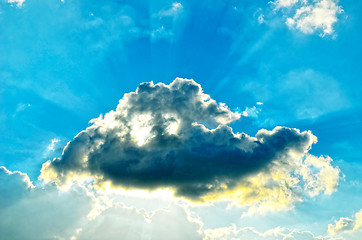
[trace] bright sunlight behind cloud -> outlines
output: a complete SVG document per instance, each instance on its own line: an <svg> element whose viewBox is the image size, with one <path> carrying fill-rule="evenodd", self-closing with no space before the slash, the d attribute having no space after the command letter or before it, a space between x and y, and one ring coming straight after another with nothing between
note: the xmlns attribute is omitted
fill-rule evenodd
<svg viewBox="0 0 362 240"><path fill-rule="evenodd" d="M218 103L203 92L201 86L192 80L177 78L170 85L147 83L141 84L135 92L125 94L116 109L96 119L91 120L92 125L77 135L64 149L62 157L47 162L43 165L41 177L47 182L54 181L60 186L84 177L94 179L95 186L101 188L107 185L117 188L149 190L170 189L176 197L181 197L198 202L205 202L221 200L231 200L238 205L255 205L250 211L261 211L287 209L307 196L314 196L322 193L331 194L338 187L339 169L331 166L332 160L328 157L316 157L308 153L313 143L317 143L317 138L309 131L280 127L276 127L271 131L260 129L254 138L244 133L235 133L227 124L239 119L241 114L231 111L224 103Z"/></svg>

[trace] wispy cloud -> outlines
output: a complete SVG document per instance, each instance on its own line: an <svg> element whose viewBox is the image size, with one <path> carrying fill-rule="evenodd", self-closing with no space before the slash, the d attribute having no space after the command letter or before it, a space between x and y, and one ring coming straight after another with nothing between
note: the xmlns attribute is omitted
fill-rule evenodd
<svg viewBox="0 0 362 240"><path fill-rule="evenodd" d="M48 147L49 150L54 151L56 146L59 141L60 143L60 139L54 138L51 140L51 142Z"/></svg>
<svg viewBox="0 0 362 240"><path fill-rule="evenodd" d="M174 38L175 36L175 31L176 31L175 27L180 20L179 18L183 13L184 8L182 4L179 2L174 2L170 7L161 9L160 11L154 14L153 15L152 21L154 26L153 25L153 29L150 30L150 35L152 40L155 41L163 39L170 40Z"/></svg>
<svg viewBox="0 0 362 240"><path fill-rule="evenodd" d="M19 113L24 111L28 108L31 107L31 104L27 103L28 104L22 103L18 103L14 113L12 116L14 117Z"/></svg>
<svg viewBox="0 0 362 240"><path fill-rule="evenodd" d="M283 8L290 7L296 4L299 0L275 0L277 1L271 2L271 3L276 6L274 7L277 9ZM303 0L301 1L306 1L304 0Z"/></svg>
<svg viewBox="0 0 362 240"><path fill-rule="evenodd" d="M19 7L21 7L25 1L26 0L8 0L8 3L15 4Z"/></svg>
<svg viewBox="0 0 362 240"><path fill-rule="evenodd" d="M177 17L179 13L180 14L183 9L183 7L181 3L179 2L176 2L172 3L171 7L167 9L160 10L158 14L159 17Z"/></svg>
<svg viewBox="0 0 362 240"><path fill-rule="evenodd" d="M244 111L242 112L242 116L246 117L257 118L258 115L262 110L259 106L263 104L259 102L258 101L257 106L249 107L251 108L247 107L246 107Z"/></svg>

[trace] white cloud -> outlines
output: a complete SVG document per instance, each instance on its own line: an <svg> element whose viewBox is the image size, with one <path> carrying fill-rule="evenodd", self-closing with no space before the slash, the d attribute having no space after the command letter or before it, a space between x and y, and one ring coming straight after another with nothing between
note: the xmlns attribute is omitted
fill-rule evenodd
<svg viewBox="0 0 362 240"><path fill-rule="evenodd" d="M25 1L26 0L8 0L8 3L15 4L19 7L21 7Z"/></svg>
<svg viewBox="0 0 362 240"><path fill-rule="evenodd" d="M334 235L335 234L350 233L357 232L362 230L362 208L360 211L355 214L353 219L346 217L341 217L337 222L336 220L334 224L329 224L328 227L328 231L329 233Z"/></svg>
<svg viewBox="0 0 362 240"><path fill-rule="evenodd" d="M19 172L11 172L0 166L0 210L1 214L0 223L0 239L7 239L18 240L27 239L31 240L40 239L69 239L74 233L75 228L80 225L87 217L88 212L92 209L92 200L82 188L78 187L71 188L67 191L59 191L54 185L49 185L42 187L37 187L32 184L26 174Z"/></svg>
<svg viewBox="0 0 362 240"><path fill-rule="evenodd" d="M160 195L128 193L111 189L107 191L94 191L87 186L73 185L66 189L60 190L53 185L35 186L31 183L27 175L20 172L12 172L0 166L0 239L20 240L27 239L31 240L44 239L66 239L79 240L98 239L117 240L121 235L124 240L142 239L157 240L180 239L200 240L239 239L272 240L283 239L314 240L341 239L329 237L316 236L308 231L297 231L279 227L263 232L259 232L251 227L237 229L235 225L228 227L202 230L203 224L191 210L192 205L188 204L182 200L175 201L168 198L164 198Z"/></svg>
<svg viewBox="0 0 362 240"><path fill-rule="evenodd" d="M286 23L290 28L294 28L299 30L304 33L311 34L315 32L321 31L322 36L329 34L330 36L334 31L333 26L338 20L336 16L342 12L342 7L338 6L335 0L321 0L314 5L310 5L304 6L298 9L293 17L287 18Z"/></svg>
<svg viewBox="0 0 362 240"><path fill-rule="evenodd" d="M182 17L184 16L183 11L183 5L179 2L175 2L168 8L164 8L152 15L151 23L152 29L150 30L150 34L151 40L156 41L164 39L168 40L172 40L176 37L176 33L181 27Z"/></svg>
<svg viewBox="0 0 362 240"><path fill-rule="evenodd" d="M254 17L257 17L258 23L260 24L264 23L265 19L265 15L263 13L262 9L260 8L254 13ZM234 6L234 10L237 11L238 11L236 6L235 8Z"/></svg>
<svg viewBox="0 0 362 240"><path fill-rule="evenodd" d="M147 211L143 208L148 205L157 204L161 198L155 197L155 203L150 203L150 200L142 196L134 197L129 200L132 205L135 200L141 201L141 207L126 206L123 202L127 197L120 198L118 192L116 197L104 192L97 193L85 186L73 185L66 189L60 190L53 185L35 186L31 183L27 175L20 172L12 172L0 166L0 239L23 240L53 239L60 240L64 239L81 240L98 239L117 240L121 235L123 240L146 239L162 240L173 239L201 239L200 231L201 223L191 218L185 208L178 204L170 202L164 202L161 206L157 206L152 210Z"/></svg>
<svg viewBox="0 0 362 240"><path fill-rule="evenodd" d="M261 24L264 22L264 15L262 14L260 15L259 15L258 19L258 23Z"/></svg>
<svg viewBox="0 0 362 240"><path fill-rule="evenodd" d="M204 231L204 240L225 240L248 239L259 240L336 240L342 238L334 238L326 236L315 236L312 232L308 231L303 231L291 230L287 228L278 227L269 230L265 232L260 232L255 229L251 227L247 227L239 229L234 225L233 226L214 229L208 229Z"/></svg>
<svg viewBox="0 0 362 240"><path fill-rule="evenodd" d="M330 35L334 33L333 27L338 20L337 16L343 12L342 7L338 5L338 0L318 0L314 1L302 0L279 0L271 3L275 6L275 10L283 9L287 9L286 14L286 23L288 27L292 29L296 29L306 34L319 33L321 36ZM294 12L294 15L290 16L290 12Z"/></svg>
<svg viewBox="0 0 362 240"><path fill-rule="evenodd" d="M332 224L331 223L328 227L328 231L329 233L335 235L333 234L338 234L344 232L352 231L354 227L355 223L355 221L349 218L345 218L343 217L336 221L334 225Z"/></svg>
<svg viewBox="0 0 362 240"><path fill-rule="evenodd" d="M249 107L245 107L247 108L242 112L242 116L247 117L256 118L261 110L262 109L255 107L257 106L254 106L250 108ZM261 104L256 104L259 105Z"/></svg>
<svg viewBox="0 0 362 240"><path fill-rule="evenodd" d="M290 7L295 5L299 0L277 0L273 2L271 2L271 3L276 6L275 7L276 9Z"/></svg>
<svg viewBox="0 0 362 240"><path fill-rule="evenodd" d="M179 2L173 2L170 8L159 11L158 16L161 17L177 17L178 13L179 15L183 9L183 7L181 3Z"/></svg>
<svg viewBox="0 0 362 240"><path fill-rule="evenodd" d="M76 237L77 240L101 239L114 240L120 239L120 235L123 240L146 239L162 240L175 239L180 239L201 240L201 236L199 233L200 225L196 222L189 221L183 208L178 206L172 206L156 210L156 211L148 213L142 209L137 209L133 207L127 207L122 204L116 204L115 206L104 211L96 218L85 225Z"/></svg>
<svg viewBox="0 0 362 240"><path fill-rule="evenodd" d="M152 30L150 35L152 40L155 40L168 39L174 36L174 32L170 30L167 30L163 25L158 28Z"/></svg>
<svg viewBox="0 0 362 240"><path fill-rule="evenodd" d="M53 138L51 141L51 142L48 147L49 150L54 151L55 149L56 144L61 141L59 140L61 139Z"/></svg>

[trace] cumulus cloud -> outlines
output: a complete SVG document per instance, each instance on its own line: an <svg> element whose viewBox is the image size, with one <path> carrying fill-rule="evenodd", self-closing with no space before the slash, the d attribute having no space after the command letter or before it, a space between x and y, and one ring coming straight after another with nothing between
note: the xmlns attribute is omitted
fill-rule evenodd
<svg viewBox="0 0 362 240"><path fill-rule="evenodd" d="M104 192L95 193L85 186L73 185L65 190L60 190L51 184L40 186L33 185L26 174L19 172L12 172L0 166L0 238L17 240L28 239L69 239L73 240L92 239L104 239L113 240L121 238L126 240L141 239L196 239L201 240L226 239L296 239L300 240L305 239L311 240L318 239L340 239L338 238L315 237L311 232L291 230L279 227L262 233L250 227L239 229L234 225L230 227L203 230L203 223L195 217L187 206L178 201L170 202L164 206L157 206L152 210L146 210L142 207L127 206L117 191L117 197ZM156 201L150 201L139 195L143 207L150 203L157 205ZM98 210L97 214L91 215ZM135 199L131 199L133 204Z"/></svg>
<svg viewBox="0 0 362 240"><path fill-rule="evenodd" d="M269 240L281 240L279 239L288 240L296 239L301 240L336 240L342 238L334 238L326 236L315 236L312 232L308 231L303 231L291 230L287 228L283 228L279 227L269 230L263 233L259 232L255 229L250 227L243 228L238 230L235 225L231 225L233 226L214 229L209 229L204 231L204 240L217 240L221 239L225 240L242 239Z"/></svg>
<svg viewBox="0 0 362 240"><path fill-rule="evenodd" d="M94 179L96 187L112 186L127 189L141 189L146 190L171 189L175 196L186 198L193 201L208 201L232 198L241 204L257 203L266 207L278 204L282 208L288 208L292 202L299 201L305 191L310 197L322 193L331 194L338 185L339 169L332 166L330 157L318 157L308 154L311 145L317 141L316 137L309 131L302 132L297 129L277 127L270 131L262 129L253 138L244 133L234 133L228 124L239 119L241 114L231 111L224 103L218 103L203 92L201 86L192 80L177 78L170 85L147 83L141 84L135 92L125 94L116 109L96 119L91 120L92 125L80 133L65 146L62 157L44 163L41 172L41 178L47 182L53 181L61 186L75 179L90 177Z"/></svg>
<svg viewBox="0 0 362 240"><path fill-rule="evenodd" d="M342 8L336 4L335 0L323 0L318 2L314 5L310 5L299 8L295 14L292 18L288 18L286 23L289 27L298 29L304 33L310 34L320 30L322 31L322 35L330 34L334 33L333 26L337 21L337 15L342 12Z"/></svg>
<svg viewBox="0 0 362 240"><path fill-rule="evenodd" d="M54 185L34 186L26 174L19 172L12 172L0 166L0 239L10 239L14 240L63 239L79 240L86 239L100 239L115 240L121 237L126 240L141 239L202 239L200 230L202 223L191 217L183 206L168 202L165 206L146 211L145 209L126 205L120 202L124 200L119 196L107 196L103 193L96 194L84 186L74 185L65 190L59 190ZM147 205L148 199L143 199L142 206Z"/></svg>
<svg viewBox="0 0 362 240"><path fill-rule="evenodd" d="M323 36L332 34L334 31L333 26L338 20L337 16L343 11L341 6L339 6L337 0L319 0L315 1L301 0L278 0L271 3L275 6L275 10L284 9L288 9L288 15L291 7L295 12L293 16L287 16L286 23L288 27L299 30L304 33L311 34L316 32Z"/></svg>
<svg viewBox="0 0 362 240"><path fill-rule="evenodd" d="M117 196L104 192L95 193L84 186L74 185L65 190L60 190L53 185L34 186L26 174L19 172L12 172L0 166L0 238L17 240L28 239L69 239L73 240L94 239L100 239L117 240L121 235L124 240L143 239L193 239L197 240L232 239L255 239L259 240L268 239L296 239L300 240L329 239L340 239L338 238L317 237L308 231L297 231L279 227L262 233L251 227L239 229L235 226L213 229L203 229L203 224L198 218L194 216L188 207L180 202L170 201L157 207L157 201L151 201L143 196L131 197L129 206L125 204L125 199L117 191ZM137 199L142 202L140 207L132 206ZM148 204L154 205L152 210L143 209Z"/></svg>
<svg viewBox="0 0 362 240"><path fill-rule="evenodd" d="M141 239L153 239L157 240L176 239L208 240L219 239L269 239L306 239L310 240L319 239L333 239L329 238L316 237L308 231L301 232L284 228L277 228L261 233L250 227L238 229L234 225L230 227L202 230L203 223L192 215L189 209L183 204L171 201L163 206L157 206L152 210L146 210L142 208L148 204L157 205L157 201L151 201L143 196L138 197L142 202L141 207L128 206L122 202L126 199L120 198L121 194L117 191L117 196L102 191L95 193L84 186L74 185L65 190L60 190L51 184L40 186L33 185L28 176L20 172L12 172L0 166L0 239L20 240L25 239L69 239L73 240L94 239L100 239L115 240L121 237L126 240ZM131 198L132 205L137 197ZM92 215L92 213L99 210L97 214Z"/></svg>
<svg viewBox="0 0 362 240"><path fill-rule="evenodd" d="M19 172L12 172L3 167L0 167L0 210L1 214L0 223L0 239L11 239L15 240L28 239L68 239L74 234L75 228L87 219L87 214L92 208L92 200L82 188L72 188L67 191L59 191L55 186L51 185L41 187L37 187L32 184L26 174Z"/></svg>
<svg viewBox="0 0 362 240"><path fill-rule="evenodd" d="M126 240L141 239L180 239L201 240L200 227L199 223L188 219L187 215L182 207L174 205L166 208L162 208L152 212L147 212L142 209L137 209L133 207L127 207L122 204L116 204L115 206L104 211L98 217L91 221L81 228L79 232L76 236L76 240L101 239L114 240L122 238Z"/></svg>
<svg viewBox="0 0 362 240"><path fill-rule="evenodd" d="M34 187L32 183L27 175L18 171L12 172L8 170L4 167L0 167L0 192L3 194L0 194L0 206L7 206L18 199L22 198L22 197L27 192L23 191L10 191L13 189L30 189Z"/></svg>
<svg viewBox="0 0 362 240"><path fill-rule="evenodd" d="M329 224L328 227L328 231L329 233L335 235L333 234L350 233L358 231L361 231L362 227L362 208L360 211L356 213L353 219L346 217L341 217L337 222L336 220L334 224Z"/></svg>

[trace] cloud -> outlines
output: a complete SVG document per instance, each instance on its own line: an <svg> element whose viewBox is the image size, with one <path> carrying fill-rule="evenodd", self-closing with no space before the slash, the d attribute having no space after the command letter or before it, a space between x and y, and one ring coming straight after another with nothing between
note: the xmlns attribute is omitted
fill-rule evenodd
<svg viewBox="0 0 362 240"><path fill-rule="evenodd" d="M334 238L326 236L315 236L312 232L308 231L303 231L291 230L287 228L278 227L269 230L263 233L259 232L255 229L251 227L246 227L241 229L237 229L235 225L231 225L233 226L214 229L209 229L204 231L204 236L205 234L204 240L217 240L221 239L225 240L240 239L270 240L280 240L278 239L289 240L295 239L302 240L336 240L342 238Z"/></svg>
<svg viewBox="0 0 362 240"><path fill-rule="evenodd" d="M174 32L166 29L163 25L158 28L152 30L150 34L152 40L168 39L174 36Z"/></svg>
<svg viewBox="0 0 362 240"><path fill-rule="evenodd" d="M275 4L275 7L276 9L290 7L294 5L299 1L297 0L277 0L273 2L271 2L274 6Z"/></svg>
<svg viewBox="0 0 362 240"><path fill-rule="evenodd" d="M262 171L257 174L246 178L241 181L235 189L229 191L225 191L222 196L216 196L216 198L227 200L232 200L232 205L245 205L250 206L246 215L258 213L264 214L269 211L275 211L289 209L293 207L294 203L301 202L306 197L314 197L322 193L326 194L330 194L334 192L338 185L340 170L331 166L331 159L328 157L317 157L307 154L301 158L294 158L280 159L280 162L274 162L267 171ZM214 199L210 193L209 199Z"/></svg>
<svg viewBox="0 0 362 240"><path fill-rule="evenodd" d="M34 186L27 175L18 171L12 172L0 166L0 238L17 240L24 239L69 239L73 240L94 239L101 239L116 240L122 235L122 239L196 239L200 240L225 239L283 239L340 239L334 238L315 237L311 232L291 230L279 227L262 233L250 227L239 229L234 225L230 227L202 230L203 223L193 215L188 206L176 201L168 201L158 206L159 201L151 201L143 196L130 197L130 207L123 203L128 197L122 198L119 192L114 191L115 195L104 192L94 192L86 186L73 185L66 189L62 190L51 184L47 184L43 186ZM154 210L145 210L144 206L153 205ZM141 207L132 206L138 199L141 203ZM153 200L158 199L157 195Z"/></svg>
<svg viewBox="0 0 362 240"><path fill-rule="evenodd" d="M60 139L56 138L54 138L50 141L52 142L48 145L48 149L52 151L56 150L55 149L55 145L56 146L59 141L60 143Z"/></svg>
<svg viewBox="0 0 362 240"><path fill-rule="evenodd" d="M247 108L242 112L242 116L247 117L257 118L258 114L260 113L261 109L255 106L254 106L250 108L249 107L245 107ZM256 105L262 105L260 104L256 103L258 104Z"/></svg>
<svg viewBox="0 0 362 240"><path fill-rule="evenodd" d="M93 33L96 32L95 39L89 39L95 41L94 48L99 49L103 49L116 42L128 42L137 39L142 39L149 38L153 41L162 40L170 40L174 37L176 29L175 28L181 16L183 9L182 3L174 2L170 7L164 8L158 11L151 12L150 18L146 18L141 15L141 11L137 8L135 8L130 5L121 4L119 7L119 11L106 12L101 14L91 14L89 18L85 19L84 23L80 27ZM101 39L97 39L100 35Z"/></svg>
<svg viewBox="0 0 362 240"><path fill-rule="evenodd" d="M27 175L18 171L12 172L0 166L0 238L17 240L24 239L69 239L73 240L94 239L101 239L116 240L121 236L124 240L139 239L194 239L203 240L224 239L255 239L259 240L266 239L296 239L300 240L329 239L341 239L337 238L317 237L308 231L299 231L278 227L262 233L251 227L237 229L235 225L228 227L203 230L203 223L187 208L191 205L184 204L180 201L165 201L158 207L160 197L153 196L151 200L142 196L122 196L118 191L104 192L95 192L85 186L73 185L66 189L60 190L50 183L43 186L36 186L31 183ZM152 210L145 210L146 205L153 205ZM140 201L140 207L133 206L136 201ZM129 200L129 204L123 203Z"/></svg>
<svg viewBox="0 0 362 240"><path fill-rule="evenodd" d="M337 222L336 220L334 224L329 224L328 227L328 231L329 233L334 235L337 234L348 233L352 233L358 231L360 231L362 228L362 208L360 211L356 213L353 219L346 217L341 217Z"/></svg>
<svg viewBox="0 0 362 240"><path fill-rule="evenodd" d="M25 111L32 106L31 105L31 104L18 103L16 108L13 114L12 115L13 118L17 116L18 116L18 114Z"/></svg>
<svg viewBox="0 0 362 240"><path fill-rule="evenodd" d="M12 191L12 189L30 189L34 187L29 178L26 174L17 171L13 172L12 172L1 166L0 169L0 183L2 183L0 186L0 192L3 194L0 194L0 206L7 206L11 203L22 197L25 193L25 191Z"/></svg>
<svg viewBox="0 0 362 240"><path fill-rule="evenodd" d="M25 1L26 0L8 0L8 3L15 4L19 7L21 7Z"/></svg>
<svg viewBox="0 0 362 240"><path fill-rule="evenodd" d="M295 14L289 17L287 13L286 25L292 29L296 29L306 34L311 34L317 32L322 36L334 34L333 26L338 20L337 16L343 12L342 7L338 5L338 0L318 0L313 2L306 0L278 0L271 3L275 6L275 10L284 9L288 9L288 13L291 12L289 8L293 8L295 10Z"/></svg>
<svg viewBox="0 0 362 240"><path fill-rule="evenodd" d="M114 240L122 238L126 240L141 239L180 239L201 240L201 234L199 233L200 225L196 222L189 220L186 213L182 207L174 205L166 208L162 208L152 212L147 213L145 210L132 207L127 207L122 204L116 204L115 206L104 211L96 218L84 226L76 237L77 240L100 239Z"/></svg>
<svg viewBox="0 0 362 240"><path fill-rule="evenodd" d="M174 2L170 8L162 10L159 11L158 16L161 17L177 17L177 15L181 12L183 8L182 4L178 2Z"/></svg>
<svg viewBox="0 0 362 240"><path fill-rule="evenodd" d="M30 107L32 106L30 104L18 103L17 107L15 111L15 113L21 112L25 110Z"/></svg>
<svg viewBox="0 0 362 240"><path fill-rule="evenodd" d="M12 172L0 166L0 239L20 240L25 239L33 240L44 239L69 239L73 240L92 239L99 239L116 240L121 236L124 240L143 239L201 239L200 229L202 223L191 218L183 206L169 202L164 206L148 211L142 208L131 207L121 203L125 199L119 198L110 198L102 193L96 194L85 186L73 185L65 190L59 190L54 185L34 186L26 174L19 172ZM143 199L142 206L149 204L149 199Z"/></svg>
<svg viewBox="0 0 362 240"><path fill-rule="evenodd" d="M286 23L289 27L298 29L304 33L310 34L320 30L322 31L322 36L334 33L333 26L337 21L337 15L342 12L342 8L336 4L335 0L321 0L314 5L310 5L303 7L299 8L296 13L292 18L288 18Z"/></svg>
<svg viewBox="0 0 362 240"><path fill-rule="evenodd" d="M151 40L156 41L164 39L170 40L172 41L175 37L177 32L181 29L181 25L180 25L183 21L184 16L183 12L184 6L179 2L175 2L168 8L164 8L159 11L153 15L151 20L152 28L150 31Z"/></svg>
<svg viewBox="0 0 362 240"><path fill-rule="evenodd" d="M43 164L40 177L47 182L54 181L60 186L83 177L90 177L94 179L96 187L112 186L127 189L140 189L144 190L171 189L176 197L182 197L193 201L206 202L228 198L235 199L240 205L256 203L270 209L272 205L279 205L273 209L288 208L293 202L300 201L300 194L305 192L309 197L322 193L331 194L338 187L339 169L331 166L331 159L327 157L318 158L307 153L311 146L317 139L311 132L283 127L277 127L270 131L262 129L253 138L244 133L234 133L228 124L239 119L241 114L233 112L223 103L218 103L203 92L201 86L192 80L177 78L170 85L147 83L141 84L135 92L125 94L116 109L96 119L91 120L92 125L80 133L66 145L61 157Z"/></svg>
<svg viewBox="0 0 362 240"><path fill-rule="evenodd" d="M94 239L116 240L121 236L124 240L139 239L190 239L194 240L231 239L283 239L338 239L334 238L315 237L311 232L291 230L279 227L262 233L251 227L237 229L235 225L228 227L202 230L203 224L200 219L196 218L188 207L180 202L167 200L158 207L160 198L156 196L150 200L144 196L133 197L129 195L123 197L117 190L112 193L100 191L96 193L83 186L74 185L64 190L57 189L54 185L34 186L26 174L19 172L12 172L0 166L0 211L2 215L0 222L0 239L26 239L69 239L73 240ZM145 210L146 205L153 205L153 210ZM133 206L136 201L140 201L140 207Z"/></svg>
<svg viewBox="0 0 362 240"><path fill-rule="evenodd" d="M75 228L87 219L87 214L92 208L92 200L82 188L78 187L71 188L67 191L59 191L55 186L49 185L42 187L37 187L32 184L26 174L17 171L12 172L3 167L0 167L0 210L1 214L0 223L0 239L11 239L15 240L19 239L68 239L74 234Z"/></svg>

